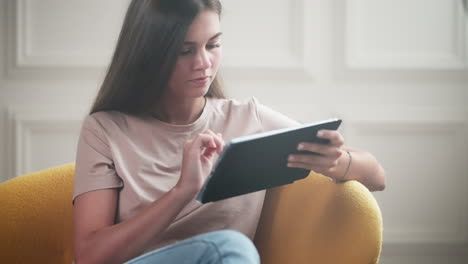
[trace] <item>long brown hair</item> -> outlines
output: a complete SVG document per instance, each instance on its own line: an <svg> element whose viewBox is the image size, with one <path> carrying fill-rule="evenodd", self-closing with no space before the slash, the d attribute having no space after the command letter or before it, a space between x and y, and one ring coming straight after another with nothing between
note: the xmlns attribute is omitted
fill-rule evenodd
<svg viewBox="0 0 468 264"><path fill-rule="evenodd" d="M207 9L215 11L221 17L222 7L219 0L132 0L127 11L119 37L109 68L89 114L101 111L115 110L129 114L139 114L149 110L156 104L167 86L175 65L190 25L200 12ZM225 98L218 74L210 86L206 96Z"/></svg>

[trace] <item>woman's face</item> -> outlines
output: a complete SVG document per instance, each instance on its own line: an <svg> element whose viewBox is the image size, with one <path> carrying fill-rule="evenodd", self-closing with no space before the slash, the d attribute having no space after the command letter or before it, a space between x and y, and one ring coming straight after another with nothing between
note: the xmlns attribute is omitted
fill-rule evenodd
<svg viewBox="0 0 468 264"><path fill-rule="evenodd" d="M219 17L216 12L207 10L200 13L194 20L189 29L182 49L179 54L175 67L169 82L168 92L173 95L178 97L193 98L204 96L207 92L218 70L222 52L221 45L221 35Z"/></svg>

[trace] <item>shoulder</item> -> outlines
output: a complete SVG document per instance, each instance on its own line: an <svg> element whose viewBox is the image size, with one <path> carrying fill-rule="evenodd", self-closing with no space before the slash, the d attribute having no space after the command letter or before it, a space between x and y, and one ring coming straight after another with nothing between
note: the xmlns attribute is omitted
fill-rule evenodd
<svg viewBox="0 0 468 264"><path fill-rule="evenodd" d="M83 128L95 130L96 129L102 129L108 127L113 124L118 123L118 121L122 119L121 115L123 115L122 113L114 111L99 111L101 112L96 112L88 115L84 118L83 123Z"/></svg>
<svg viewBox="0 0 468 264"><path fill-rule="evenodd" d="M213 105L215 114L222 115L235 120L240 120L246 123L250 121L254 122L260 125L262 131L266 131L296 126L300 124L300 123L261 103L257 98L252 96L251 97L239 100L235 99L213 99Z"/></svg>
<svg viewBox="0 0 468 264"><path fill-rule="evenodd" d="M258 100L254 97L248 97L250 98L239 99L235 99L231 98L227 99L215 98L211 98L213 110L215 113L220 114L236 113L255 114L256 116L257 110Z"/></svg>
<svg viewBox="0 0 468 264"><path fill-rule="evenodd" d="M114 131L119 131L126 130L130 126L137 120L141 119L121 112L115 111L100 111L88 115L84 118L82 126L82 131L89 130L96 133L102 134L102 136L110 134Z"/></svg>

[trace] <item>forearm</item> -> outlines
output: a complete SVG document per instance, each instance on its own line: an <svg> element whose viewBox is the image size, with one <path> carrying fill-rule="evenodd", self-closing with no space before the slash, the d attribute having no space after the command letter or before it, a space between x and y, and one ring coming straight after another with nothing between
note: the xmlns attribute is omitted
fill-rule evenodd
<svg viewBox="0 0 468 264"><path fill-rule="evenodd" d="M81 248L77 248L75 253L76 263L122 263L141 254L148 244L151 241L166 229L179 213L190 201L193 196L188 195L176 187L133 217L121 223L103 228L85 237Z"/></svg>
<svg viewBox="0 0 468 264"><path fill-rule="evenodd" d="M342 150L342 155L339 157L337 165L335 169L324 172L325 175L338 181L354 180L358 181L368 188L371 191L379 191L384 189L386 183L384 170L372 154L366 152L344 147L343 150L349 151L349 154Z"/></svg>
<svg viewBox="0 0 468 264"><path fill-rule="evenodd" d="M358 181L368 188L371 191L380 191L384 189L386 182L384 170L374 156L368 152L360 151L348 148L344 148L349 151L351 156L351 163L349 167L349 170L344 180L354 180ZM342 163L341 168L341 173L343 174L337 176L337 179L341 179L345 172L347 168L350 161L350 156L346 153L344 153L341 158L340 163Z"/></svg>

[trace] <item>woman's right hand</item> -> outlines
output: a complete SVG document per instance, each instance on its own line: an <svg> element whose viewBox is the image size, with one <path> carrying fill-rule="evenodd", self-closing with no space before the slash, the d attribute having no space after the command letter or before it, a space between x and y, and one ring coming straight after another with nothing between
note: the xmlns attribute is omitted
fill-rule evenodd
<svg viewBox="0 0 468 264"><path fill-rule="evenodd" d="M177 184L178 187L189 192L194 196L199 192L211 170L214 162L218 154L223 150L225 143L220 133L215 133L210 130L205 130L192 139L187 141L184 145L183 152L183 156L181 172L181 176Z"/></svg>

